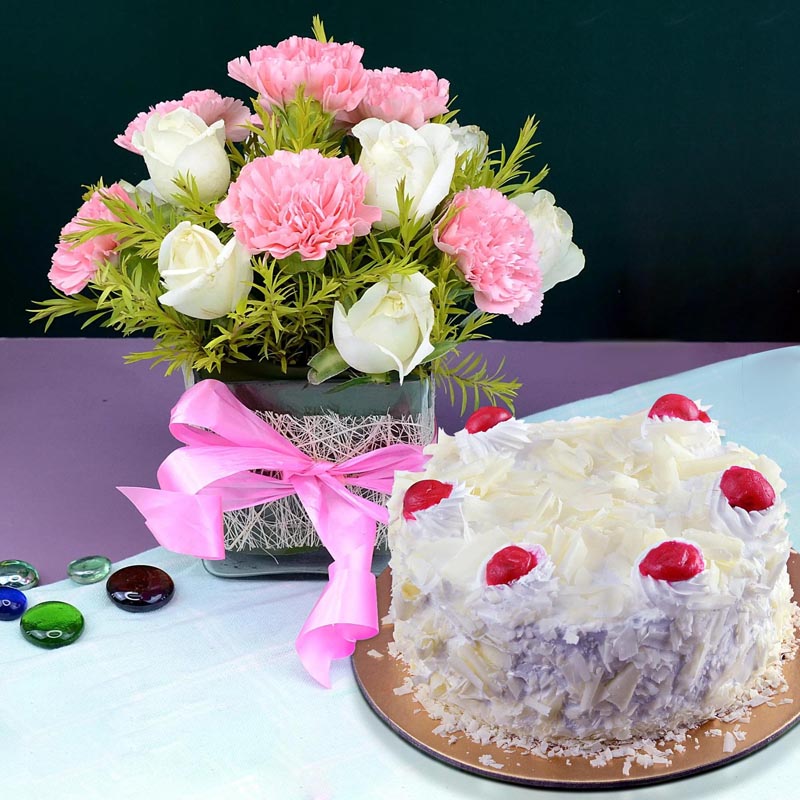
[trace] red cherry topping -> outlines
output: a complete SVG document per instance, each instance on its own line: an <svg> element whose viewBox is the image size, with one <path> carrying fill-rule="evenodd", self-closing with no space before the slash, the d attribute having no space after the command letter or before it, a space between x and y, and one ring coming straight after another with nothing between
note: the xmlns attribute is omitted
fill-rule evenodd
<svg viewBox="0 0 800 800"><path fill-rule="evenodd" d="M671 582L688 580L703 571L705 564L701 551L695 545L680 541L670 540L662 543L651 549L642 560L639 565L639 572L644 576L649 576L655 579Z"/></svg>
<svg viewBox="0 0 800 800"><path fill-rule="evenodd" d="M512 414L507 409L495 406L485 406L480 408L471 415L466 422L465 429L472 434L489 430L499 423L512 418Z"/></svg>
<svg viewBox="0 0 800 800"><path fill-rule="evenodd" d="M762 511L772 506L775 501L775 492L772 486L760 472L752 469L735 466L729 468L723 473L720 483L720 489L732 507L740 507L747 511Z"/></svg>
<svg viewBox="0 0 800 800"><path fill-rule="evenodd" d="M492 556L487 564L486 571L486 579L487 585L507 585L513 582L532 571L539 564L536 555L516 545L511 545L501 549Z"/></svg>
<svg viewBox="0 0 800 800"><path fill-rule="evenodd" d="M689 421L700 421L706 423L712 421L707 413L700 410L692 400L680 394L666 394L655 401L648 414L649 418L662 417L667 417L681 419Z"/></svg>
<svg viewBox="0 0 800 800"><path fill-rule="evenodd" d="M454 485L431 479L419 481L411 485L405 493L403 501L403 517L407 520L416 519L414 512L420 511L436 505L451 495Z"/></svg>

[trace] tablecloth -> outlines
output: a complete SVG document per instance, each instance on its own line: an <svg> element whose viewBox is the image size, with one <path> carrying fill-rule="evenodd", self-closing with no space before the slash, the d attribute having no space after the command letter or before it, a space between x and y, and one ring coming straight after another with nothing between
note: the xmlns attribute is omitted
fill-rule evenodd
<svg viewBox="0 0 800 800"><path fill-rule="evenodd" d="M85 635L73 646L49 652L23 641L15 623L0 623L0 786L3 796L71 800L147 798L250 798L322 800L372 798L383 800L479 798L563 797L563 793L514 786L460 772L426 756L396 736L374 716L361 697L347 661L334 665L332 690L322 689L300 668L292 642L323 585L317 581L224 581L208 575L198 561L155 548L114 566L140 562L165 568L178 586L172 603L157 612L127 615L107 602L103 584L80 586L64 581L28 591L30 604L59 598L80 608L87 620ZM800 398L800 346L725 362L543 412L535 418L623 414L646 407L659 395L672 390L709 402L731 438L781 462L790 488L785 496L794 509L800 508L800 428L795 417ZM614 792L613 797L668 800L686 795L724 800L783 797L800 779L800 729L796 728L761 752L716 771L677 782ZM797 513L790 523L794 543L800 542Z"/></svg>

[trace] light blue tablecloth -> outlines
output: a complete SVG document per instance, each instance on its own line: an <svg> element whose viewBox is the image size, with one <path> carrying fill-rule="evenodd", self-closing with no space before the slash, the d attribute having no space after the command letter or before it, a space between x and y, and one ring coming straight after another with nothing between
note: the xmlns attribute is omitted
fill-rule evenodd
<svg viewBox="0 0 800 800"><path fill-rule="evenodd" d="M76 604L85 614L88 628L79 643L58 651L40 651L22 640L15 623L0 623L0 789L3 796L71 800L143 798L319 800L446 800L539 797L564 798L564 793L528 789L472 776L430 759L397 737L373 715L360 695L346 661L334 666L332 691L319 688L301 669L293 649L294 638L323 585L314 581L224 581L209 576L198 561L156 548L124 562L160 565L174 576L177 587L174 602L156 613L133 615L120 612L106 600L103 585L79 586L65 581L29 591L30 603L59 599ZM712 415L721 420L731 439L768 454L781 464L790 487L787 502L800 509L800 430L794 413L800 404L800 347L795 347L723 363L551 410L535 418L622 414L646 407L659 395L673 390L713 404ZM800 729L795 729L766 749L722 769L674 783L614 792L614 798L722 800L787 797L800 781ZM800 541L796 514L791 524L795 544Z"/></svg>

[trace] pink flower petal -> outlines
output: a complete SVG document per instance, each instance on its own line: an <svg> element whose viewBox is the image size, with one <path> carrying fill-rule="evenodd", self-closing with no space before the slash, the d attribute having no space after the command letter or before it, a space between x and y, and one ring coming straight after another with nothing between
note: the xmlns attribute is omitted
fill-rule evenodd
<svg viewBox="0 0 800 800"><path fill-rule="evenodd" d="M476 306L485 312L508 315L517 324L528 322L541 313L542 299L542 278L538 265L539 250L535 245L533 232L524 212L497 190L484 188L462 190L452 200L453 206L460 209L443 229L434 231L434 241L439 249L455 257L457 266L474 289Z"/></svg>
<svg viewBox="0 0 800 800"><path fill-rule="evenodd" d="M256 91L267 104L283 106L295 98L298 89L302 84L307 95L318 100L326 111L336 113L354 110L361 101L367 89L368 74L361 63L363 49L352 43L343 44L322 42L294 36L274 46L262 46L250 51L249 56L235 59L228 63L229 76Z"/></svg>
<svg viewBox="0 0 800 800"><path fill-rule="evenodd" d="M248 130L242 126L251 121L251 112L240 99L223 97L213 90L208 89L187 92L181 100L173 100L161 102L140 113L129 123L124 132L115 138L115 143L124 148L138 154L132 143L133 132L143 131L148 120L154 113L165 114L178 108L186 108L199 116L209 127L220 119L225 122L226 138L232 141L243 141L248 134Z"/></svg>
<svg viewBox="0 0 800 800"><path fill-rule="evenodd" d="M305 261L324 258L327 252L352 241L355 236L368 234L372 224L381 217L380 209L363 204L368 179L365 173L348 158L325 158L316 150L305 150L300 153L278 151L268 157L258 158L246 165L230 188L227 198L217 206L216 212L220 220L232 226L240 243L252 253L267 252L278 260L298 252Z"/></svg>
<svg viewBox="0 0 800 800"><path fill-rule="evenodd" d="M339 120L348 124L355 124L366 118L377 118L387 122L400 121L417 129L436 116L446 112L449 99L449 81L439 78L430 69L407 73L392 67L387 67L382 70L369 70L367 92L357 108L351 112L344 112L338 115Z"/></svg>
<svg viewBox="0 0 800 800"><path fill-rule="evenodd" d="M85 231L87 227L85 221L96 220L114 221L118 219L108 208L102 200L102 196L109 196L121 199L130 205L134 205L132 199L119 184L115 183L101 191L96 191L89 200L84 203L73 218L61 231L61 236L52 259L52 264L48 277L52 285L66 294L74 294L81 291L94 276L99 266L115 256L119 243L112 234L98 235L85 242L75 243L64 239L68 234Z"/></svg>

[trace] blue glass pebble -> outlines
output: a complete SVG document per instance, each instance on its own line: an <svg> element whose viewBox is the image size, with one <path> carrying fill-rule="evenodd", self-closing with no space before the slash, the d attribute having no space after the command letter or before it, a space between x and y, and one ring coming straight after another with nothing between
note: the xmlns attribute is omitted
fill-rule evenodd
<svg viewBox="0 0 800 800"><path fill-rule="evenodd" d="M25 612L27 605L27 599L24 593L17 589L4 586L0 588L0 620L5 621L12 621L18 619Z"/></svg>
<svg viewBox="0 0 800 800"><path fill-rule="evenodd" d="M34 566L27 562L20 560L4 560L0 562L0 587L9 587L23 590L35 587L39 582L39 575Z"/></svg>

